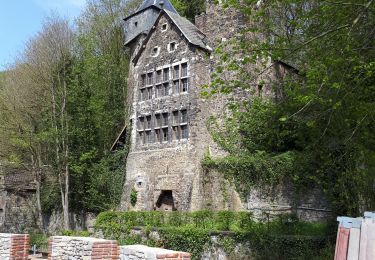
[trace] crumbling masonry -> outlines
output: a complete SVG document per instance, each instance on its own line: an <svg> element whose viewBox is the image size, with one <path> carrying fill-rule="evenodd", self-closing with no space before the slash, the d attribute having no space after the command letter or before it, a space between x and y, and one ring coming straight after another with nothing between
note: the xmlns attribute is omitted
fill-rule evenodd
<svg viewBox="0 0 375 260"><path fill-rule="evenodd" d="M212 74L218 61L213 51L222 43L236 36L245 25L242 15L234 9L224 9L207 0L207 12L195 18L195 24L180 16L169 1L146 0L135 13L125 19L125 46L129 48L132 55L128 83L128 89L131 107L130 127L131 133L131 148L126 164L126 179L121 206L121 210L156 210L169 211L173 210L192 211L204 209L257 210L264 210L287 212L291 209L290 190L285 191L280 188L274 198L264 198L255 191L247 197L247 201L241 201L235 189L218 172L204 173L201 164L202 160L207 153L214 157L224 156L225 154L212 139L207 127L207 121L212 116L219 115L227 103L224 96L208 100L201 97L202 86L210 83ZM290 69L285 63L280 63L266 75L273 78ZM325 208L308 196L309 205L305 208ZM308 218L319 218L324 213L324 209L316 214L308 215ZM137 200L133 206L130 202L131 193L136 194ZM261 90L266 95L273 95L270 89L265 88Z"/></svg>

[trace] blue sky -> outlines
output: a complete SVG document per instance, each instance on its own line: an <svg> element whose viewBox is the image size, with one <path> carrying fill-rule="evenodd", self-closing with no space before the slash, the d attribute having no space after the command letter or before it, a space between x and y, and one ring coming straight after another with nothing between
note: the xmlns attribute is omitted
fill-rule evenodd
<svg viewBox="0 0 375 260"><path fill-rule="evenodd" d="M25 43L40 30L44 19L47 16L53 11L72 20L80 14L85 4L86 0L0 0L0 71L5 69L7 64L12 63L15 56L21 52L24 48Z"/></svg>

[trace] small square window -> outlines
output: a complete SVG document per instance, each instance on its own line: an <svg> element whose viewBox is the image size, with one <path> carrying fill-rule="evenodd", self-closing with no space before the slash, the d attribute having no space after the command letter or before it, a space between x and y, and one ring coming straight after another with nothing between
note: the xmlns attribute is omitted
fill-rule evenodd
<svg viewBox="0 0 375 260"><path fill-rule="evenodd" d="M167 29L167 23L166 23L162 25L162 31L166 31Z"/></svg>
<svg viewBox="0 0 375 260"><path fill-rule="evenodd" d="M176 43L175 42L171 42L169 45L169 51L171 52L176 50Z"/></svg>
<svg viewBox="0 0 375 260"><path fill-rule="evenodd" d="M136 22L134 24L136 28L138 26L138 22Z"/></svg>

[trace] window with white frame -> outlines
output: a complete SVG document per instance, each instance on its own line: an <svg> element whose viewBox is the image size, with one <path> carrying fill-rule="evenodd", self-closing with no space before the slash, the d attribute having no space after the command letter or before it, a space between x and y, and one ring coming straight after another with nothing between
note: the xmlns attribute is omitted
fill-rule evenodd
<svg viewBox="0 0 375 260"><path fill-rule="evenodd" d="M163 80L164 82L169 80L169 68L164 68L163 71Z"/></svg>
<svg viewBox="0 0 375 260"><path fill-rule="evenodd" d="M172 141L178 141L190 138L189 137L189 132L188 121L189 121L187 109L182 109L169 112L156 113L152 116L153 115L143 115L138 117L137 128L138 136L137 140L139 145L145 145L155 143L163 143Z"/></svg>

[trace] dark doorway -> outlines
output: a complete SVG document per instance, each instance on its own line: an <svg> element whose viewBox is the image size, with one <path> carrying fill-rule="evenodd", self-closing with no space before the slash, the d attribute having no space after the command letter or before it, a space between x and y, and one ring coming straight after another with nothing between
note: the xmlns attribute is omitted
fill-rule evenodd
<svg viewBox="0 0 375 260"><path fill-rule="evenodd" d="M162 211L175 211L176 209L174 203L173 194L171 190L163 190L160 195L156 203L157 210Z"/></svg>

